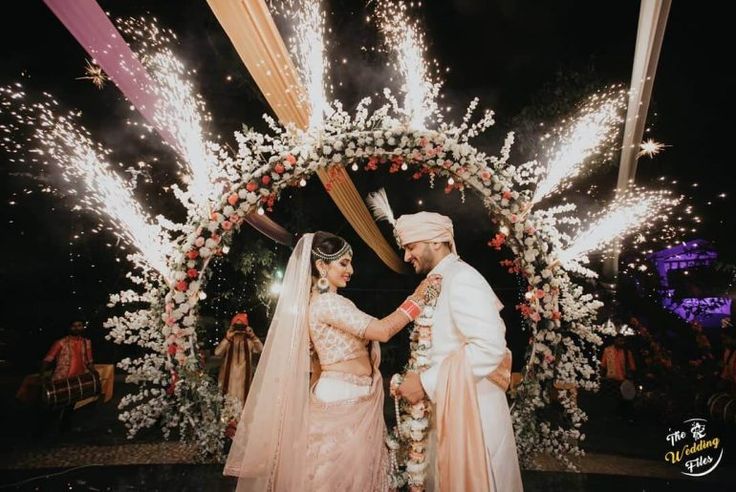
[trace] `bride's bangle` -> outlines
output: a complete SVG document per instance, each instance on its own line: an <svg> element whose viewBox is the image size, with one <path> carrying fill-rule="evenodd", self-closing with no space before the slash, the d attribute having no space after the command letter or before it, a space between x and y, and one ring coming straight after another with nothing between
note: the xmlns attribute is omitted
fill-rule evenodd
<svg viewBox="0 0 736 492"><path fill-rule="evenodd" d="M414 321L421 313L422 309L418 303L411 299L406 299L398 309L408 317L410 321Z"/></svg>

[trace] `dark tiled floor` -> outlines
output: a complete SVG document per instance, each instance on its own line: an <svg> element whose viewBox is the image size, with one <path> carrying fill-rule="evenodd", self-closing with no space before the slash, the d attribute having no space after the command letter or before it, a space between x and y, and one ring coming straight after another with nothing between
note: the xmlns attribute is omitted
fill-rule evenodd
<svg viewBox="0 0 736 492"><path fill-rule="evenodd" d="M96 466L65 470L54 469L29 471L20 470L2 471L0 488L4 490L42 491L181 491L233 491L235 484L234 479L221 476L222 465L143 465L114 467ZM526 471L522 473L526 492L576 492L580 491L609 492L639 491L643 492L662 491L701 491L716 492L730 490L725 478L718 480L670 480L624 476Z"/></svg>

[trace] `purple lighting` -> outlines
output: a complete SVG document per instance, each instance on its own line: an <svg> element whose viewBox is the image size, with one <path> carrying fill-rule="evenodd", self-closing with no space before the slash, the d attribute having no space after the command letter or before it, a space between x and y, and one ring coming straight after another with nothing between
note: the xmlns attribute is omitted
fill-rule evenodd
<svg viewBox="0 0 736 492"><path fill-rule="evenodd" d="M705 327L712 327L719 326L721 319L730 315L731 299L727 297L715 297L711 294L693 297L676 296L676 291L673 279L690 274L692 270L702 270L712 266L717 259L717 252L704 240L696 239L655 253L650 256L656 267L659 274L662 296L662 305L686 321L698 321Z"/></svg>

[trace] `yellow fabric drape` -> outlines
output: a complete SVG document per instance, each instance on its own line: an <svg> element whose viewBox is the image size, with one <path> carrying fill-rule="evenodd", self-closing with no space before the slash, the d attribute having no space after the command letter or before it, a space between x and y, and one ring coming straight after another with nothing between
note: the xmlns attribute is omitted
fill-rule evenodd
<svg viewBox="0 0 736 492"><path fill-rule="evenodd" d="M334 166L329 172L323 169L318 170L317 174L322 182L326 187L328 193L355 231L387 266L397 273L406 273L406 264L400 259L395 250L389 244L381 233L346 170L341 166Z"/></svg>
<svg viewBox="0 0 736 492"><path fill-rule="evenodd" d="M222 26L261 91L276 115L283 124L292 123L301 128L307 128L309 120L309 108L302 96L306 92L266 4L263 0L208 0L208 4ZM390 269L400 273L407 271L405 265L381 233L347 172L339 165L328 171L319 169L318 176L326 187L328 193L356 232Z"/></svg>

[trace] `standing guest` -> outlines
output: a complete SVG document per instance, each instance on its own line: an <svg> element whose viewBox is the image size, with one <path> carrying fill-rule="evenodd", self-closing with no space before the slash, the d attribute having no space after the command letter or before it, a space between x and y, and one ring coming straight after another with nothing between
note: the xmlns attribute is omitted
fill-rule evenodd
<svg viewBox="0 0 736 492"><path fill-rule="evenodd" d="M601 360L601 367L604 372L604 383L609 390L618 389L616 398L619 416L623 419L630 423L634 423L633 412L633 407L631 399L624 397L623 389L628 386L631 389L636 366L631 350L626 345L626 337L622 334L618 334L614 339L614 343L606 347L603 352Z"/></svg>
<svg viewBox="0 0 736 492"><path fill-rule="evenodd" d="M636 365L632 353L626 346L626 341L624 335L618 334L614 339L614 344L606 347L603 352L601 359L601 368L605 371L604 376L606 379L618 382L622 382L626 379L631 379L636 369Z"/></svg>
<svg viewBox="0 0 736 492"><path fill-rule="evenodd" d="M91 341L81 335L86 328L84 322L77 320L71 323L68 335L54 342L43 361L41 369L42 378L46 378L45 373L54 361L56 365L51 378L54 381L60 380L95 371L93 361Z"/></svg>
<svg viewBox="0 0 736 492"><path fill-rule="evenodd" d="M249 325L247 313L238 313L232 319L228 330L224 338L215 350L215 355L221 357L225 356L225 360L220 368L218 382L223 394L235 396L244 404L250 387L253 372L252 367L252 353L262 353L263 345Z"/></svg>

